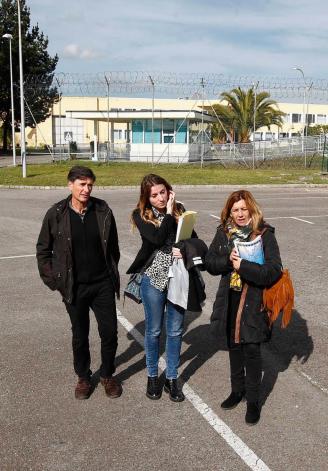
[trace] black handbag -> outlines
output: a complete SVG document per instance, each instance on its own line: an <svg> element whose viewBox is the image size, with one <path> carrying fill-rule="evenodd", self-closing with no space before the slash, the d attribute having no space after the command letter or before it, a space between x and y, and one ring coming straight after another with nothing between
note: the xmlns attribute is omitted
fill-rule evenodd
<svg viewBox="0 0 328 471"><path fill-rule="evenodd" d="M142 303L140 288L142 280L143 275L145 271L150 265L155 257L157 250L151 254L145 265L139 273L130 274L130 278L125 289L123 293L123 298L127 297L139 304Z"/></svg>

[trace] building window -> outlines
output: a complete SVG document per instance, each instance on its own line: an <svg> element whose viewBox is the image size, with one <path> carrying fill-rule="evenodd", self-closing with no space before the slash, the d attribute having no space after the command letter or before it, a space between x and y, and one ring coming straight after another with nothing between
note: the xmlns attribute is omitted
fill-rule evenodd
<svg viewBox="0 0 328 471"><path fill-rule="evenodd" d="M307 114L306 117L306 123L309 125L315 123L315 115L313 114Z"/></svg>
<svg viewBox="0 0 328 471"><path fill-rule="evenodd" d="M292 123L301 123L301 116L303 115L294 113L292 115Z"/></svg>
<svg viewBox="0 0 328 471"><path fill-rule="evenodd" d="M151 142L157 143L161 143L162 125L162 120L154 120L154 130L153 137L152 136L152 121L153 120L149 119L145 121L145 143L153 143ZM152 137L155 140L153 141L152 142Z"/></svg>
<svg viewBox="0 0 328 471"><path fill-rule="evenodd" d="M120 129L114 129L114 141L117 141L122 139L122 130Z"/></svg>
<svg viewBox="0 0 328 471"><path fill-rule="evenodd" d="M317 124L326 124L326 115L324 114L318 114L317 117Z"/></svg>
<svg viewBox="0 0 328 471"><path fill-rule="evenodd" d="M133 120L132 123L132 142L135 143L143 143L143 121L141 120Z"/></svg>
<svg viewBox="0 0 328 471"><path fill-rule="evenodd" d="M173 143L174 141L174 120L172 119L164 119L163 122L163 142L166 143Z"/></svg>
<svg viewBox="0 0 328 471"><path fill-rule="evenodd" d="M187 120L176 120L176 128L175 141L176 143L183 144L187 143Z"/></svg>

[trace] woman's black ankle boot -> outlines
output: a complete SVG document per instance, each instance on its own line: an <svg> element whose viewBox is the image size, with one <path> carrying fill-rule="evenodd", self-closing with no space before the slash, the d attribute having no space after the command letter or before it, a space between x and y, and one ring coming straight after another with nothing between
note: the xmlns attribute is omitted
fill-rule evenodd
<svg viewBox="0 0 328 471"><path fill-rule="evenodd" d="M184 401L185 397L178 383L177 379L166 379L164 387L165 392L169 393L169 395L170 399L174 402L180 402Z"/></svg>
<svg viewBox="0 0 328 471"><path fill-rule="evenodd" d="M161 389L158 377L154 377L148 377L146 395L149 399L156 400L160 399L162 394L162 389Z"/></svg>

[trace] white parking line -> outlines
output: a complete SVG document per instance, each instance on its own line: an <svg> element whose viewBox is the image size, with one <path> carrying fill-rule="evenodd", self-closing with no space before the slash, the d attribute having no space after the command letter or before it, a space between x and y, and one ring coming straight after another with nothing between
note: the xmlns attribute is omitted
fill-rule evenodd
<svg viewBox="0 0 328 471"><path fill-rule="evenodd" d="M304 219L303 219L296 217L291 217L291 219L297 220L303 222L314 225L314 223L306 220Z"/></svg>
<svg viewBox="0 0 328 471"><path fill-rule="evenodd" d="M240 438L236 435L192 389L186 382L183 387L183 390L186 397L194 407L203 417L208 423L226 442L253 471L270 471L270 469ZM144 340L143 336L134 327L121 313L120 311L117 311L118 319L121 324L135 339L143 347ZM166 367L165 359L161 356L159 363L160 369L164 371Z"/></svg>
<svg viewBox="0 0 328 471"><path fill-rule="evenodd" d="M297 371L312 384L318 388L323 392L326 394L328 394L328 389L323 387L320 383L312 379L311 376L308 375L302 371L297 368Z"/></svg>
<svg viewBox="0 0 328 471"><path fill-rule="evenodd" d="M24 255L8 256L0 257L0 260L8 259L25 258L30 257L34 257L37 255L33 254L27 254L29 255Z"/></svg>
<svg viewBox="0 0 328 471"><path fill-rule="evenodd" d="M299 217L304 218L310 219L315 218L321 218L328 217L328 215L316 215L306 216L302 215ZM294 218L291 216L276 216L278 217L274 217L264 218L267 219L273 220L276 219L287 219Z"/></svg>

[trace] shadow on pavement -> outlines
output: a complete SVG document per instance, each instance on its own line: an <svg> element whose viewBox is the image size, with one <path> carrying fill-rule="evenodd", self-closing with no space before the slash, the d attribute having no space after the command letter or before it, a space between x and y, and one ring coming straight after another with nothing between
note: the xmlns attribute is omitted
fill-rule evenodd
<svg viewBox="0 0 328 471"><path fill-rule="evenodd" d="M312 338L309 334L306 319L305 321L296 309L293 313L292 319L288 327L285 329L280 328L281 318L279 318L274 325L272 333L272 337L269 343L263 345L262 352L262 364L263 374L261 388L260 401L263 406L271 393L277 380L279 373L286 371L294 358L302 364L307 362L313 351L314 347Z"/></svg>
<svg viewBox="0 0 328 471"><path fill-rule="evenodd" d="M280 317L276 322L273 328L271 341L262 345L262 365L263 373L260 396L260 402L263 407L273 389L280 373L288 369L292 360L296 360L303 364L307 362L313 351L314 347L312 338L309 334L306 320L295 309L290 324L286 329L280 329ZM190 345L182 354L180 359L181 381L185 383L218 351L227 350L225 339L215 339L211 333L209 323L199 325L187 332L189 325L201 314L187 312L185 319L185 332L182 343ZM144 350L129 332L126 336L131 342L128 348L115 358L117 367L129 362ZM144 353L141 358L117 374L117 379L123 382L135 374L146 369ZM160 356L165 352L165 328L161 337ZM144 320L134 326L143 336L145 324ZM99 372L95 372L93 376L93 384L95 389L99 382ZM185 362L190 362L182 371L182 367Z"/></svg>
<svg viewBox="0 0 328 471"><path fill-rule="evenodd" d="M129 363L134 357L142 352L144 353L144 349L135 339L130 333L127 333L127 339L132 341L126 350L116 357L116 362L115 360L116 367L123 365L121 364ZM123 382L135 374L145 369L145 359L144 354L141 359L130 365L125 369L117 374L117 379ZM140 334L144 336L145 321L143 320L136 324L134 327Z"/></svg>
<svg viewBox="0 0 328 471"><path fill-rule="evenodd" d="M180 363L182 366L185 362L190 361L188 365L184 369L180 375L183 382L187 382L201 366L205 364L218 350L227 350L226 342L224 339L220 343L220 339L216 339L210 331L210 324L208 323L199 325L185 334L183 338L183 342L189 345L188 349L182 353ZM200 313L189 313L198 316ZM192 318L189 323L193 320Z"/></svg>

